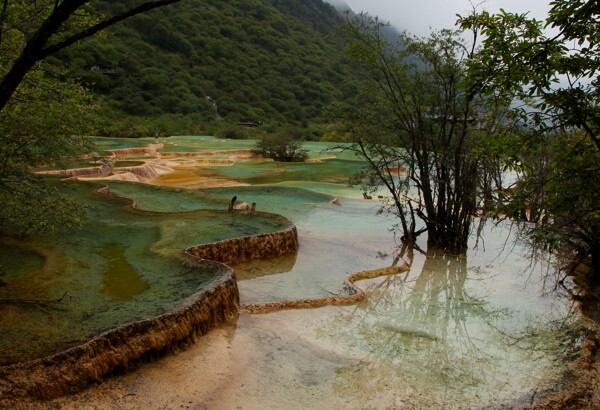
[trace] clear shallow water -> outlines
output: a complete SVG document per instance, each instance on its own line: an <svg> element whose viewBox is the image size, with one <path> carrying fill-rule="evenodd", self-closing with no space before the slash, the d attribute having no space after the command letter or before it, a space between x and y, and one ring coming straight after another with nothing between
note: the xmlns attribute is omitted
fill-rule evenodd
<svg viewBox="0 0 600 410"><path fill-rule="evenodd" d="M317 344L358 359L358 364L338 367L331 388L341 394L347 394L355 400L355 408L368 407L374 399L370 392L385 398L383 403L418 403L425 406L436 406L460 403L465 407L516 405L526 404L534 391L548 387L561 368L561 332L555 332L557 323L568 319L570 302L566 295L545 295L541 285L544 267L531 268L526 249L514 245L509 226L493 228L484 228L484 242L459 257L432 251L425 255L415 252L410 273L367 281L372 296L357 306L337 309L335 314L322 315L315 311L315 320L305 318L300 326L309 326L308 332ZM301 248L297 256L237 267L242 303L318 297L347 293L342 284L346 275L356 271L379 268L409 260L406 256L395 261L398 251L391 229L395 221L377 213L378 202L348 198L352 193L342 182L316 181L307 176L305 181L294 181L291 171L289 181L263 185L217 188L202 190L204 194L229 198L234 195L248 203L257 202L258 209L282 214L295 222L299 230ZM222 172L228 176L249 181L273 167L274 163L246 162L236 170L234 166ZM321 192L329 192L341 197L341 208L328 203L332 196ZM311 174L310 166L319 164L299 164ZM330 175L345 168L333 166ZM295 366L309 366L306 362Z"/></svg>
<svg viewBox="0 0 600 410"><path fill-rule="evenodd" d="M249 363L252 380L240 379L253 388L242 388L238 400L229 407L246 403L249 398L281 408L300 404L358 408L405 406L430 407L478 407L526 404L535 391L546 388L562 369L562 334L555 331L558 322L568 321L570 300L561 294L543 295L541 281L544 266L531 270L525 249L513 246L509 228L484 229L485 244L459 257L433 251L414 254L409 273L363 282L371 297L357 306L286 312L241 319L238 335L232 337L232 344L253 357ZM121 182L109 182L111 191L135 199L142 210L187 213L149 222L155 229L148 248L153 258L171 256L181 245L195 239L196 234L188 234L189 214L199 224L201 213L187 212L203 208L225 209L232 195L248 203L257 202L258 210L279 213L291 219L298 227L301 247L298 255L234 267L238 273L242 303L328 296L347 292L342 283L347 274L411 261L407 255L397 258L399 250L392 231L395 220L377 214L378 202L358 199L362 194L346 187L343 173L362 164L338 159L314 164L289 164L290 172L277 172L278 166L287 170L289 166L252 160L229 167L197 168L259 185L207 189L200 191L157 187ZM94 251L99 259L111 254L113 264L122 265L129 248L102 240ZM223 221L222 215L206 213L214 227L201 229L219 232L234 223L238 234L256 232L248 221ZM129 286L125 297L140 297L150 280L142 274L124 276ZM130 242L129 222L117 222L107 217L105 221ZM120 297L98 280L96 286L115 301ZM205 141L186 140L191 149L201 149ZM342 207L328 203L334 195L341 197ZM36 269L40 256L32 258L28 269ZM233 149L237 142L225 143L218 149ZM290 338L278 341L281 333ZM274 389L282 382L287 388Z"/></svg>
<svg viewBox="0 0 600 410"><path fill-rule="evenodd" d="M230 214L226 212L207 210L172 214L147 212L132 209L125 200L96 193L99 185L73 184L73 195L89 206L88 221L80 231L66 238L47 238L34 242L22 243L5 238L0 247L0 264L2 268L2 285L0 289L0 363L7 363L40 357L75 345L98 333L124 323L158 315L178 306L190 296L214 281L217 268L208 266L200 268L182 254L182 250L187 246L230 238L280 230L287 225L286 221L271 215L259 214Z"/></svg>
<svg viewBox="0 0 600 410"><path fill-rule="evenodd" d="M349 388L351 396L367 405L364 388L355 389L350 386L373 385L373 379L383 381L390 386L402 384L412 393L408 396L414 400L425 398L428 406L449 403L457 407L472 407L527 404L532 392L552 386L552 375L565 368L561 358L561 334L551 332L563 321L569 321L567 312L570 301L565 297L541 297L541 271L524 269L527 263L517 249L512 251L509 264L502 257L496 258L502 246L499 241L488 244L487 252L469 251L466 256L455 256L433 252L415 257L410 273L369 282L371 297L356 307L344 311L319 326L318 333L325 341L355 356L366 358L366 362L343 369L337 381L340 388ZM486 232L487 238L496 234L501 241L508 232ZM523 283L530 278L529 286Z"/></svg>

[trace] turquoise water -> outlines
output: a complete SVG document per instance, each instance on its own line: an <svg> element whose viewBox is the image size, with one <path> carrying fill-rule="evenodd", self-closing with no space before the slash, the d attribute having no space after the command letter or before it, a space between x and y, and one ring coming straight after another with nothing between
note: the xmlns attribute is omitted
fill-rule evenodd
<svg viewBox="0 0 600 410"><path fill-rule="evenodd" d="M551 386L553 378L563 367L561 346L564 335L557 328L558 324L575 320L569 316L570 300L566 295L544 293L542 283L547 267L542 264L532 269L526 248L514 244L510 225L492 227L490 223L483 228L484 243L472 244L465 255L451 255L433 250L401 256L392 230L395 220L377 213L377 201L342 198L342 207L329 204L330 197L310 190L277 186L252 186L205 189L202 193L227 198L234 195L247 202L257 202L258 209L279 213L293 220L298 227L301 247L297 256L236 266L242 303L274 301L348 294L342 282L349 273L407 262L412 264L410 272L364 282L369 289L370 298L355 306L342 309L335 315L325 315L326 319L307 319L301 324L309 327L320 344L360 359L360 365L339 368L334 388L343 391L365 408L371 403L367 392L375 381L398 389L409 388L412 402L438 406L442 403L464 403L466 407L489 405L524 404L534 390ZM140 188L139 198L148 195L149 187ZM174 199L169 205L175 209L181 207ZM164 196L173 189L161 189ZM420 247L426 251L426 244L421 242ZM147 202L143 206L160 206Z"/></svg>
<svg viewBox="0 0 600 410"><path fill-rule="evenodd" d="M130 167L139 166L144 164L144 161L140 161L131 160L127 161L116 161L110 165L112 165L112 167Z"/></svg>
<svg viewBox="0 0 600 410"><path fill-rule="evenodd" d="M207 138L187 137L172 137L165 139L160 139L160 141L166 145L159 151L164 152L194 152L211 151L228 150L253 149L255 145L255 140L234 140Z"/></svg>
<svg viewBox="0 0 600 410"><path fill-rule="evenodd" d="M132 209L125 200L96 193L98 185L78 184L70 186L74 196L89 207L87 221L81 230L65 238L46 238L33 242L22 243L15 240L4 239L0 248L0 264L3 270L0 291L0 363L4 364L44 356L80 343L91 336L121 324L161 314L179 305L193 294L213 282L218 269L214 266L199 266L181 253L185 247L230 238L280 230L288 225L286 221L273 215L257 213L247 214L210 210L169 214ZM57 302L65 293L69 295Z"/></svg>
<svg viewBox="0 0 600 410"><path fill-rule="evenodd" d="M112 149L133 148L141 148L146 146L151 143L155 142L154 138L116 138L98 137L94 137L93 140L98 149L104 149L108 150Z"/></svg>
<svg viewBox="0 0 600 410"><path fill-rule="evenodd" d="M216 137L212 136L172 136L169 138L182 138L196 140L213 140L217 139Z"/></svg>
<svg viewBox="0 0 600 410"><path fill-rule="evenodd" d="M407 263L412 267L408 273L361 282L370 296L359 305L287 315L302 318L297 322L284 322L301 330L291 349L301 351L306 341L347 358L344 365L318 362L325 368L334 367L335 379L323 392L322 402L326 402L328 389L361 408L377 407L377 403L403 408L405 398L418 407L477 407L523 405L534 392L549 387L566 365L562 360L565 336L558 327L573 320L570 300L565 294L545 292L543 285L549 266L542 262L532 267L526 247L516 244L510 225L484 226L478 246L474 237L466 254L454 255L428 249L422 238L413 254L402 252L394 233L395 220L381 212L379 200L362 200L360 189L347 187L347 176L364 165L344 155L318 163L282 164L261 160L242 161L227 167L197 167L198 174L216 175L252 185L194 190L160 187L124 182L107 181L111 192L137 200L138 211L125 206L125 201L95 194L91 185L75 185L76 195L91 206L89 221L81 232L68 239L22 245L4 244L0 264L8 267L0 297L7 298L7 289L18 290L22 303L2 303L2 351L42 354L49 340L65 333L68 346L117 323L156 314L178 303L215 278L212 273L181 263L181 249L192 244L281 229L284 222L271 214L223 213L233 195L249 204L257 202L257 210L280 214L292 220L298 227L300 249L297 255L234 266L239 280L241 302L261 302L348 294L342 282L349 273ZM238 149L249 143L174 136L172 150ZM293 407L293 403L267 394L261 400ZM291 375L296 368L311 368L314 363L284 363ZM303 396L302 386L293 384L288 388L290 397ZM24 329L32 335L27 342L13 342ZM65 292L78 297L61 303L52 302ZM19 264L7 253L15 250L28 264ZM269 357L252 365L259 370L271 363ZM319 155L320 143L310 143L307 148ZM259 391L270 392L268 377ZM340 197L341 206L330 204L332 197ZM35 296L46 302L22 302Z"/></svg>
<svg viewBox="0 0 600 410"><path fill-rule="evenodd" d="M110 188L111 192L123 197L135 199L138 208L141 209L163 212L180 212L193 211L203 209L217 209L224 210L228 208L230 200L218 196L210 195L210 190L206 193L179 188L171 188L148 185L133 184L129 182L113 181L106 181L105 184Z"/></svg>

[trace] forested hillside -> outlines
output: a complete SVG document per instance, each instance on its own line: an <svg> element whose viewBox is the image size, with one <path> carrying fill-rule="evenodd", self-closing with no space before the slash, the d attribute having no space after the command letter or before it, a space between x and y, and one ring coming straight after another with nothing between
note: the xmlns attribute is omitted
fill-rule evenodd
<svg viewBox="0 0 600 410"><path fill-rule="evenodd" d="M50 63L66 69L66 76L77 78L98 95L103 103L103 128L100 133L129 136L159 133L190 133L204 131L215 118L222 117L226 123L245 121L305 126L317 118L326 104L352 94L355 76L342 60L340 42L331 35L342 18L333 7L319 0L183 0L178 3L136 17L113 27L102 36L89 39L60 53ZM96 11L111 14L129 2L107 2Z"/></svg>

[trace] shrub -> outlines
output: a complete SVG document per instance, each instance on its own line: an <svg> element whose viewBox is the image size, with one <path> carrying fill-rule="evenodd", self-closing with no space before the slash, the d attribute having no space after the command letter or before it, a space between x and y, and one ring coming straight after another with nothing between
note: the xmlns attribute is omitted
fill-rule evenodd
<svg viewBox="0 0 600 410"><path fill-rule="evenodd" d="M268 134L257 141L254 151L255 153L280 162L303 162L308 156L307 151L302 149L302 142L295 141L289 136L281 134Z"/></svg>

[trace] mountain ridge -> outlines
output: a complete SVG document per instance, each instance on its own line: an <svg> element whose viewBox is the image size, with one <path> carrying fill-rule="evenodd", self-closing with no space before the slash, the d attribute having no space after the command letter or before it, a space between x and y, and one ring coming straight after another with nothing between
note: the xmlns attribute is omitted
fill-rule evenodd
<svg viewBox="0 0 600 410"><path fill-rule="evenodd" d="M66 71L64 75L77 78L102 100L103 134L108 135L195 132L200 130L188 129L194 124L206 124L215 119L215 107L218 115L229 123L244 122L260 122L304 126L318 120L323 108L331 102L345 99L354 93L358 75L343 59L341 42L334 36L336 28L343 20L334 7L319 0L207 0L187 0L150 12L113 27L105 36L92 38L59 54L51 63ZM114 12L121 5L106 1L91 10L96 13Z"/></svg>

